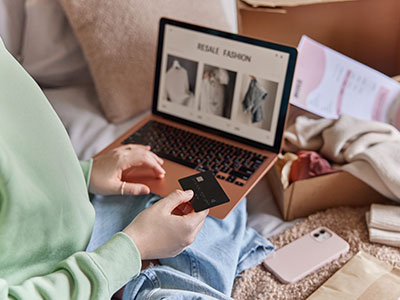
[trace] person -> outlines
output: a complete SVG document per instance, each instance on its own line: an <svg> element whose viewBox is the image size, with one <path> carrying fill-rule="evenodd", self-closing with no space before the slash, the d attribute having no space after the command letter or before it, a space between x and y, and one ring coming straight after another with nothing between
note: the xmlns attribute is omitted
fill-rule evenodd
<svg viewBox="0 0 400 300"><path fill-rule="evenodd" d="M109 299L124 285L123 299L229 299L234 279L238 273L260 262L273 248L271 244L246 225L245 200L224 220L218 220L207 216L208 210L197 213L189 209L188 203L193 195L192 191L176 191L164 198L151 194L148 186L122 181L122 172L130 167L145 166L152 168L155 177L162 178L165 174L163 160L150 151L149 147L138 145L125 145L88 161L78 161L65 129L39 87L8 52L0 38L0 299ZM152 265L141 272L141 260L158 259L160 264ZM182 207L183 214L174 213L177 207Z"/></svg>

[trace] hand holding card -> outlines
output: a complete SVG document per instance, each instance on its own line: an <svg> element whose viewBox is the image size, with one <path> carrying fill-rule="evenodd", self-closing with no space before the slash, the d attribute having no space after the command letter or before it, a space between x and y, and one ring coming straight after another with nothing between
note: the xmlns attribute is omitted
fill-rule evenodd
<svg viewBox="0 0 400 300"><path fill-rule="evenodd" d="M194 241L197 234L200 230L208 214L208 210L197 213L192 211L182 216L173 215L173 211L182 204L188 203L193 197L193 193L188 191L177 190L165 197L161 199L143 211L137 216L133 220L123 231L132 239L139 251L142 259L147 260L171 257L175 256L181 252Z"/></svg>
<svg viewBox="0 0 400 300"><path fill-rule="evenodd" d="M218 182L215 178L211 171L206 171L208 172L204 172L180 179L179 178L179 182L183 190L194 190L194 197L190 202L193 207L195 212L198 212L224 203L229 202L229 199L224 191Z"/></svg>

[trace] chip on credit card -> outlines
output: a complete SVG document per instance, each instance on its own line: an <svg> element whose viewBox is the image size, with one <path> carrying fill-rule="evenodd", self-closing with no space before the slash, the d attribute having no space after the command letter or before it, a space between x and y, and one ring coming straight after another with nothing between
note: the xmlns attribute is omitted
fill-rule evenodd
<svg viewBox="0 0 400 300"><path fill-rule="evenodd" d="M229 202L229 199L224 191L216 179L211 171L206 171L180 179L179 178L179 182L183 190L193 190L194 194L194 198L190 201L193 208L196 213L197 212L219 205L224 203Z"/></svg>

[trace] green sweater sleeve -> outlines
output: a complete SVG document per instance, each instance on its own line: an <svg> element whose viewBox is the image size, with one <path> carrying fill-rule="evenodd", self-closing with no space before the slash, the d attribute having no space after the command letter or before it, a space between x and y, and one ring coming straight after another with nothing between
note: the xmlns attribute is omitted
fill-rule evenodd
<svg viewBox="0 0 400 300"><path fill-rule="evenodd" d="M81 167L85 178L87 188L89 186L91 173L93 163L93 159L89 159L91 160L81 161L79 161Z"/></svg>
<svg viewBox="0 0 400 300"><path fill-rule="evenodd" d="M91 253L85 252L78 252L58 264L52 273L42 276L31 278L16 286L10 285L4 280L0 279L0 299L27 299L31 300L42 299L56 299L60 300L75 299L110 299L113 294L130 279L140 273L141 265L140 255L138 250L130 238L125 233L121 232L114 235L108 242ZM108 277L107 274L114 274L112 278ZM116 274L115 269L121 270Z"/></svg>

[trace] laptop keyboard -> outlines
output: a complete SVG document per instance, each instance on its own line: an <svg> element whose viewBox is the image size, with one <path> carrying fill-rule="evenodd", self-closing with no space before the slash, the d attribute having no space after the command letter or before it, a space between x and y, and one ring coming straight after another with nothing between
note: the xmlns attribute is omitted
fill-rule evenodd
<svg viewBox="0 0 400 300"><path fill-rule="evenodd" d="M154 153L161 157L199 171L212 171L217 178L242 186L248 180L264 161L268 157L246 150L221 142L152 120L138 130L122 142L122 144L137 144L150 145Z"/></svg>

